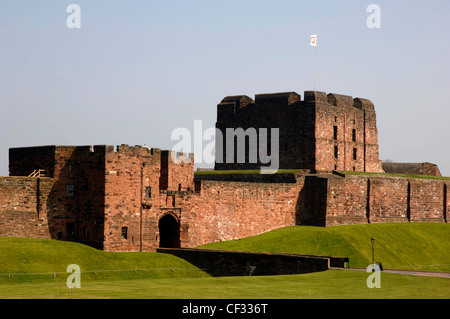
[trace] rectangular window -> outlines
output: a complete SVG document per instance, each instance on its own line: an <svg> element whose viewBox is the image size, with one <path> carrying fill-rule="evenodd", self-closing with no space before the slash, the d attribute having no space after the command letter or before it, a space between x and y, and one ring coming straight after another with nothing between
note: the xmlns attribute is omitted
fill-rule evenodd
<svg viewBox="0 0 450 319"><path fill-rule="evenodd" d="M356 142L356 129L353 129L352 132L352 141Z"/></svg>
<svg viewBox="0 0 450 319"><path fill-rule="evenodd" d="M83 226L83 234L85 238L89 239L89 232L86 226Z"/></svg>
<svg viewBox="0 0 450 319"><path fill-rule="evenodd" d="M337 158L338 158L338 146L334 146L334 157Z"/></svg>
<svg viewBox="0 0 450 319"><path fill-rule="evenodd" d="M353 148L353 160L356 160L357 158L357 149L355 148Z"/></svg>
<svg viewBox="0 0 450 319"><path fill-rule="evenodd" d="M145 189L145 198L151 198L151 187L147 186Z"/></svg>
<svg viewBox="0 0 450 319"><path fill-rule="evenodd" d="M121 238L123 239L127 239L127 235L128 229L127 227L122 227L121 230Z"/></svg>
<svg viewBox="0 0 450 319"><path fill-rule="evenodd" d="M75 195L75 190L74 185L66 185L66 197L69 198L73 198Z"/></svg>
<svg viewBox="0 0 450 319"><path fill-rule="evenodd" d="M70 237L74 236L75 232L75 230L74 223L66 223L66 235Z"/></svg>
<svg viewBox="0 0 450 319"><path fill-rule="evenodd" d="M337 126L333 126L333 139L337 140Z"/></svg>

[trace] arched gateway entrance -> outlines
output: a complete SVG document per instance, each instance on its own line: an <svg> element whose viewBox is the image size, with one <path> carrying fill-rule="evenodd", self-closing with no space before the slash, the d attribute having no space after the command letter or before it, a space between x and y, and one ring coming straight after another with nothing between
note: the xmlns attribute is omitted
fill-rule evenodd
<svg viewBox="0 0 450 319"><path fill-rule="evenodd" d="M160 219L158 224L160 241L159 248L180 248L180 226L178 221L175 216L169 213L162 216Z"/></svg>

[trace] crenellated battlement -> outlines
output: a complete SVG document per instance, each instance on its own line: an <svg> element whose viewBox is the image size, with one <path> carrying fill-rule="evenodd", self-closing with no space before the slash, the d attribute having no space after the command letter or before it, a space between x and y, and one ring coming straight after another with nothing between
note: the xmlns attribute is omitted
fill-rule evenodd
<svg viewBox="0 0 450 319"><path fill-rule="evenodd" d="M352 97L351 96L338 94L333 93L329 93L328 95L327 93L327 103L335 106L344 107L352 107L354 106L354 102Z"/></svg>
<svg viewBox="0 0 450 319"><path fill-rule="evenodd" d="M160 155L161 151L161 149L157 148L151 148L145 145L143 146L140 145L130 146L127 144L123 144L116 146L115 150L113 146L106 146L106 151L110 153L113 152L121 154L128 154L136 156L138 155L145 156L149 156Z"/></svg>
<svg viewBox="0 0 450 319"><path fill-rule="evenodd" d="M333 93L328 93L320 91L304 91L304 98L302 101L300 93L292 92L271 93L261 94L256 94L254 100L246 95L226 96L217 106L217 119L222 122L228 120L237 119L241 116L260 111L261 108L270 107L276 107L279 112L279 107L289 106L294 107L301 107L308 103L312 102L327 106L346 107L350 108L353 107L360 110L374 110L374 105L370 100L358 97L354 98L352 96Z"/></svg>
<svg viewBox="0 0 450 319"><path fill-rule="evenodd" d="M355 107L362 110L374 110L374 104L369 100L361 98L355 98L354 101L354 107Z"/></svg>
<svg viewBox="0 0 450 319"><path fill-rule="evenodd" d="M255 95L255 103L256 107L263 105L272 104L276 104L282 106L288 106L301 101L301 96L295 92L281 92L283 93L279 93L259 94Z"/></svg>

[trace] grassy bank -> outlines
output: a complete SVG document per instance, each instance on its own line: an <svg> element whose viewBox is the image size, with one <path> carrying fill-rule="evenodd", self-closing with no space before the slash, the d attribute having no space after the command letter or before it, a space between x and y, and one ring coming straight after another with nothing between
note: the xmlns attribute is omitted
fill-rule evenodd
<svg viewBox="0 0 450 319"><path fill-rule="evenodd" d="M387 269L397 269L450 272L450 225L442 223L389 223L387 224L375 224L349 225L330 227L294 226L278 229L259 235L241 239L203 245L199 248L269 252L277 252L307 254L341 256L350 258L350 267L361 268L367 267L372 261L371 237L375 237L375 261L382 262L383 267Z"/></svg>
<svg viewBox="0 0 450 319"><path fill-rule="evenodd" d="M0 284L10 282L20 283L25 282L52 282L57 283L67 278L67 266L71 264L78 264L85 280L118 280L193 277L204 277L208 275L184 260L170 255L151 252L107 252L95 249L91 247L77 243L52 240L27 238L10 238L0 237Z"/></svg>

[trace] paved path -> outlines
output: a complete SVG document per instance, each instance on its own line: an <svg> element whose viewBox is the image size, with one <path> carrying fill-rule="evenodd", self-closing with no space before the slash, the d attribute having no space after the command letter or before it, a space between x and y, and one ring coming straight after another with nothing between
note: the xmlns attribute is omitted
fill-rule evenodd
<svg viewBox="0 0 450 319"><path fill-rule="evenodd" d="M440 272L417 271L401 270L392 270L386 269L381 272L388 273L393 273L411 275L424 276L437 277L450 278L450 273ZM348 270L366 271L366 269L358 268L349 268ZM341 268L330 268L333 269L343 269Z"/></svg>

